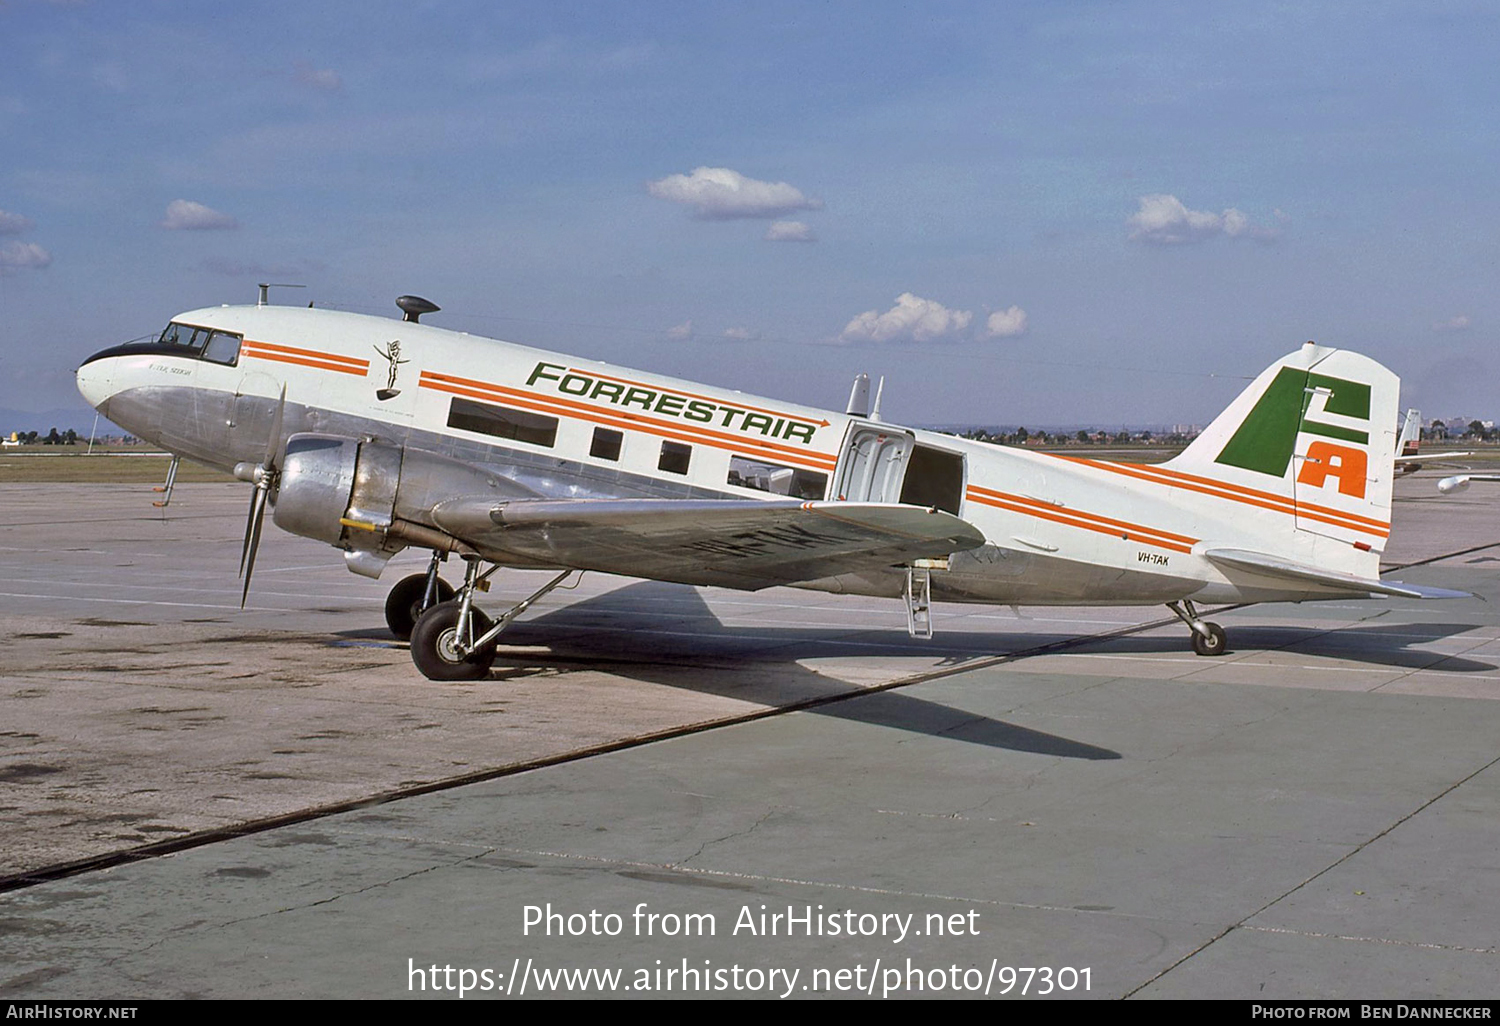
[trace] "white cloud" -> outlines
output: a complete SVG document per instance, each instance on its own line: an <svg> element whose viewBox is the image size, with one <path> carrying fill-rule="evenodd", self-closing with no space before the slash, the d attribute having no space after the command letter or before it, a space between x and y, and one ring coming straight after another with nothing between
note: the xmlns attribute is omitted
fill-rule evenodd
<svg viewBox="0 0 1500 1026"><path fill-rule="evenodd" d="M770 225L764 238L769 241L815 242L816 237L808 225L799 221L775 221Z"/></svg>
<svg viewBox="0 0 1500 1026"><path fill-rule="evenodd" d="M1470 327L1471 321L1469 317L1465 315L1461 315L1442 322L1436 323L1432 326L1434 331L1461 331Z"/></svg>
<svg viewBox="0 0 1500 1026"><path fill-rule="evenodd" d="M218 230L239 228L235 218L193 201L179 199L173 201L168 205L165 219L159 224L162 228L170 230Z"/></svg>
<svg viewBox="0 0 1500 1026"><path fill-rule="evenodd" d="M1175 196L1167 194L1153 194L1139 197L1139 210L1127 220L1131 240L1163 245L1199 242L1218 236L1237 237L1241 236L1269 242L1279 236L1279 229L1255 226L1244 213L1233 207L1227 208L1220 214L1191 210ZM1286 216L1279 210L1275 213L1279 221L1285 222Z"/></svg>
<svg viewBox="0 0 1500 1026"><path fill-rule="evenodd" d="M52 262L52 257L46 250L34 243L11 242L0 247L0 275L19 269L37 269L49 266Z"/></svg>
<svg viewBox="0 0 1500 1026"><path fill-rule="evenodd" d="M669 339L676 340L684 340L690 338L693 332L693 321L690 319L667 330L666 334Z"/></svg>
<svg viewBox="0 0 1500 1026"><path fill-rule="evenodd" d="M842 331L840 339L847 342L872 342L905 341L927 342L959 334L967 329L972 320L972 312L948 309L939 303L918 297L908 292L897 297L895 306L883 314L872 309L853 318Z"/></svg>
<svg viewBox="0 0 1500 1026"><path fill-rule="evenodd" d="M319 91L336 92L342 88L342 81L340 76L334 71L330 69L318 69L302 61L296 65L294 76L296 81L300 84Z"/></svg>
<svg viewBox="0 0 1500 1026"><path fill-rule="evenodd" d="M15 234L20 234L32 228L35 224L29 218L19 215L0 210L0 235Z"/></svg>
<svg viewBox="0 0 1500 1026"><path fill-rule="evenodd" d="M1027 329L1027 315L1023 309L1012 304L1008 309L991 313L986 322L986 332L989 337L1012 337L1022 335Z"/></svg>
<svg viewBox="0 0 1500 1026"><path fill-rule="evenodd" d="M725 338L737 341L745 341L754 340L760 337L759 332L753 332L748 329L741 327L733 327L725 330L723 334Z"/></svg>
<svg viewBox="0 0 1500 1026"><path fill-rule="evenodd" d="M822 209L822 202L808 197L795 187L785 182L766 182L748 178L729 168L698 167L689 174L676 174L646 183L649 193L654 197L693 207L693 217L709 220L723 220L743 218L775 218L799 210Z"/></svg>

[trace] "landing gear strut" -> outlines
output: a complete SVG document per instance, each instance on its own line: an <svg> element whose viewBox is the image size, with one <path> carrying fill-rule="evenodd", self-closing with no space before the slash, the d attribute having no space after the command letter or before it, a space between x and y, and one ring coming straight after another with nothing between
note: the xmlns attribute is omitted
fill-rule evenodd
<svg viewBox="0 0 1500 1026"><path fill-rule="evenodd" d="M1202 620L1192 602L1185 599L1178 602L1166 603L1167 607L1188 625L1192 632L1191 637L1193 649L1200 656L1221 656L1227 649L1227 635L1221 626L1215 623Z"/></svg>
<svg viewBox="0 0 1500 1026"><path fill-rule="evenodd" d="M506 626L538 600L562 584L574 571L563 571L531 595L511 607L496 620L492 620L474 605L474 592L488 590L489 578L500 568L497 564L482 572L480 559L467 559L464 581L455 599L434 605L419 616L411 632L411 655L416 666L428 679L442 681L477 680L487 676L496 654L496 639Z"/></svg>
<svg viewBox="0 0 1500 1026"><path fill-rule="evenodd" d="M398 639L405 640L410 638L417 619L429 608L454 598L455 590L438 576L439 565L444 556L435 550L426 573L408 576L397 583L388 595L385 606L385 617L390 630Z"/></svg>

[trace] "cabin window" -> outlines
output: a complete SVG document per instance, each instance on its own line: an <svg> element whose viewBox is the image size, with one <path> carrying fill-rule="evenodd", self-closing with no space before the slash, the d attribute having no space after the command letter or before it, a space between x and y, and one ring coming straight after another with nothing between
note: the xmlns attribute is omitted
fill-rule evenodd
<svg viewBox="0 0 1500 1026"><path fill-rule="evenodd" d="M796 498L821 500L826 496L828 475L783 465L734 455L731 459L727 480L729 485L753 489Z"/></svg>
<svg viewBox="0 0 1500 1026"><path fill-rule="evenodd" d="M659 470L666 472L684 475L688 474L692 449L690 445L669 441L663 441L659 462Z"/></svg>
<svg viewBox="0 0 1500 1026"><path fill-rule="evenodd" d="M592 457L613 461L618 461L620 456L624 433L597 426L594 430L590 453Z"/></svg>
<svg viewBox="0 0 1500 1026"><path fill-rule="evenodd" d="M451 401L447 426L462 430L549 447L554 446L558 422L557 418L514 409L456 398Z"/></svg>
<svg viewBox="0 0 1500 1026"><path fill-rule="evenodd" d="M203 360L232 366L236 364L242 340L240 336L221 331L214 331L210 337L203 351Z"/></svg>

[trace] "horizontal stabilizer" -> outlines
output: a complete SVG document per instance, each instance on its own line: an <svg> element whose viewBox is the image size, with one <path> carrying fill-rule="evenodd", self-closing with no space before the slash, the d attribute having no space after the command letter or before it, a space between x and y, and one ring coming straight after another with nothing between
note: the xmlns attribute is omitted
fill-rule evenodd
<svg viewBox="0 0 1500 1026"><path fill-rule="evenodd" d="M1454 598L1471 597L1465 592L1371 579L1296 563L1280 557L1245 550L1227 549L1208 549L1202 555L1219 566L1352 594L1375 594L1409 598Z"/></svg>
<svg viewBox="0 0 1500 1026"><path fill-rule="evenodd" d="M984 543L982 532L959 518L938 510L899 504L836 502L664 499L515 500L497 503L493 497L467 497L440 503L431 512L437 526L475 546L490 560L514 566L572 567L682 583L754 589L878 569L974 548Z"/></svg>

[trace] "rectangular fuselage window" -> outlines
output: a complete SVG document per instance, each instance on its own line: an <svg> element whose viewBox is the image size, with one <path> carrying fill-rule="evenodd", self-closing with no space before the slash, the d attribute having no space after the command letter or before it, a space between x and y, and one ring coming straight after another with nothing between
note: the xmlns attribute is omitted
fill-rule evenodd
<svg viewBox="0 0 1500 1026"><path fill-rule="evenodd" d="M731 459L727 480L729 485L753 489L795 498L820 500L825 498L828 475L734 455Z"/></svg>
<svg viewBox="0 0 1500 1026"><path fill-rule="evenodd" d="M448 427L549 447L555 444L558 420L552 417L458 398L451 400Z"/></svg>
<svg viewBox="0 0 1500 1026"><path fill-rule="evenodd" d="M659 463L659 467L661 471L684 475L688 474L692 449L690 445L669 441L663 441Z"/></svg>
<svg viewBox="0 0 1500 1026"><path fill-rule="evenodd" d="M619 461L622 446L623 436L622 432L616 431L601 427L595 427L590 450L590 455L596 458L614 461Z"/></svg>

